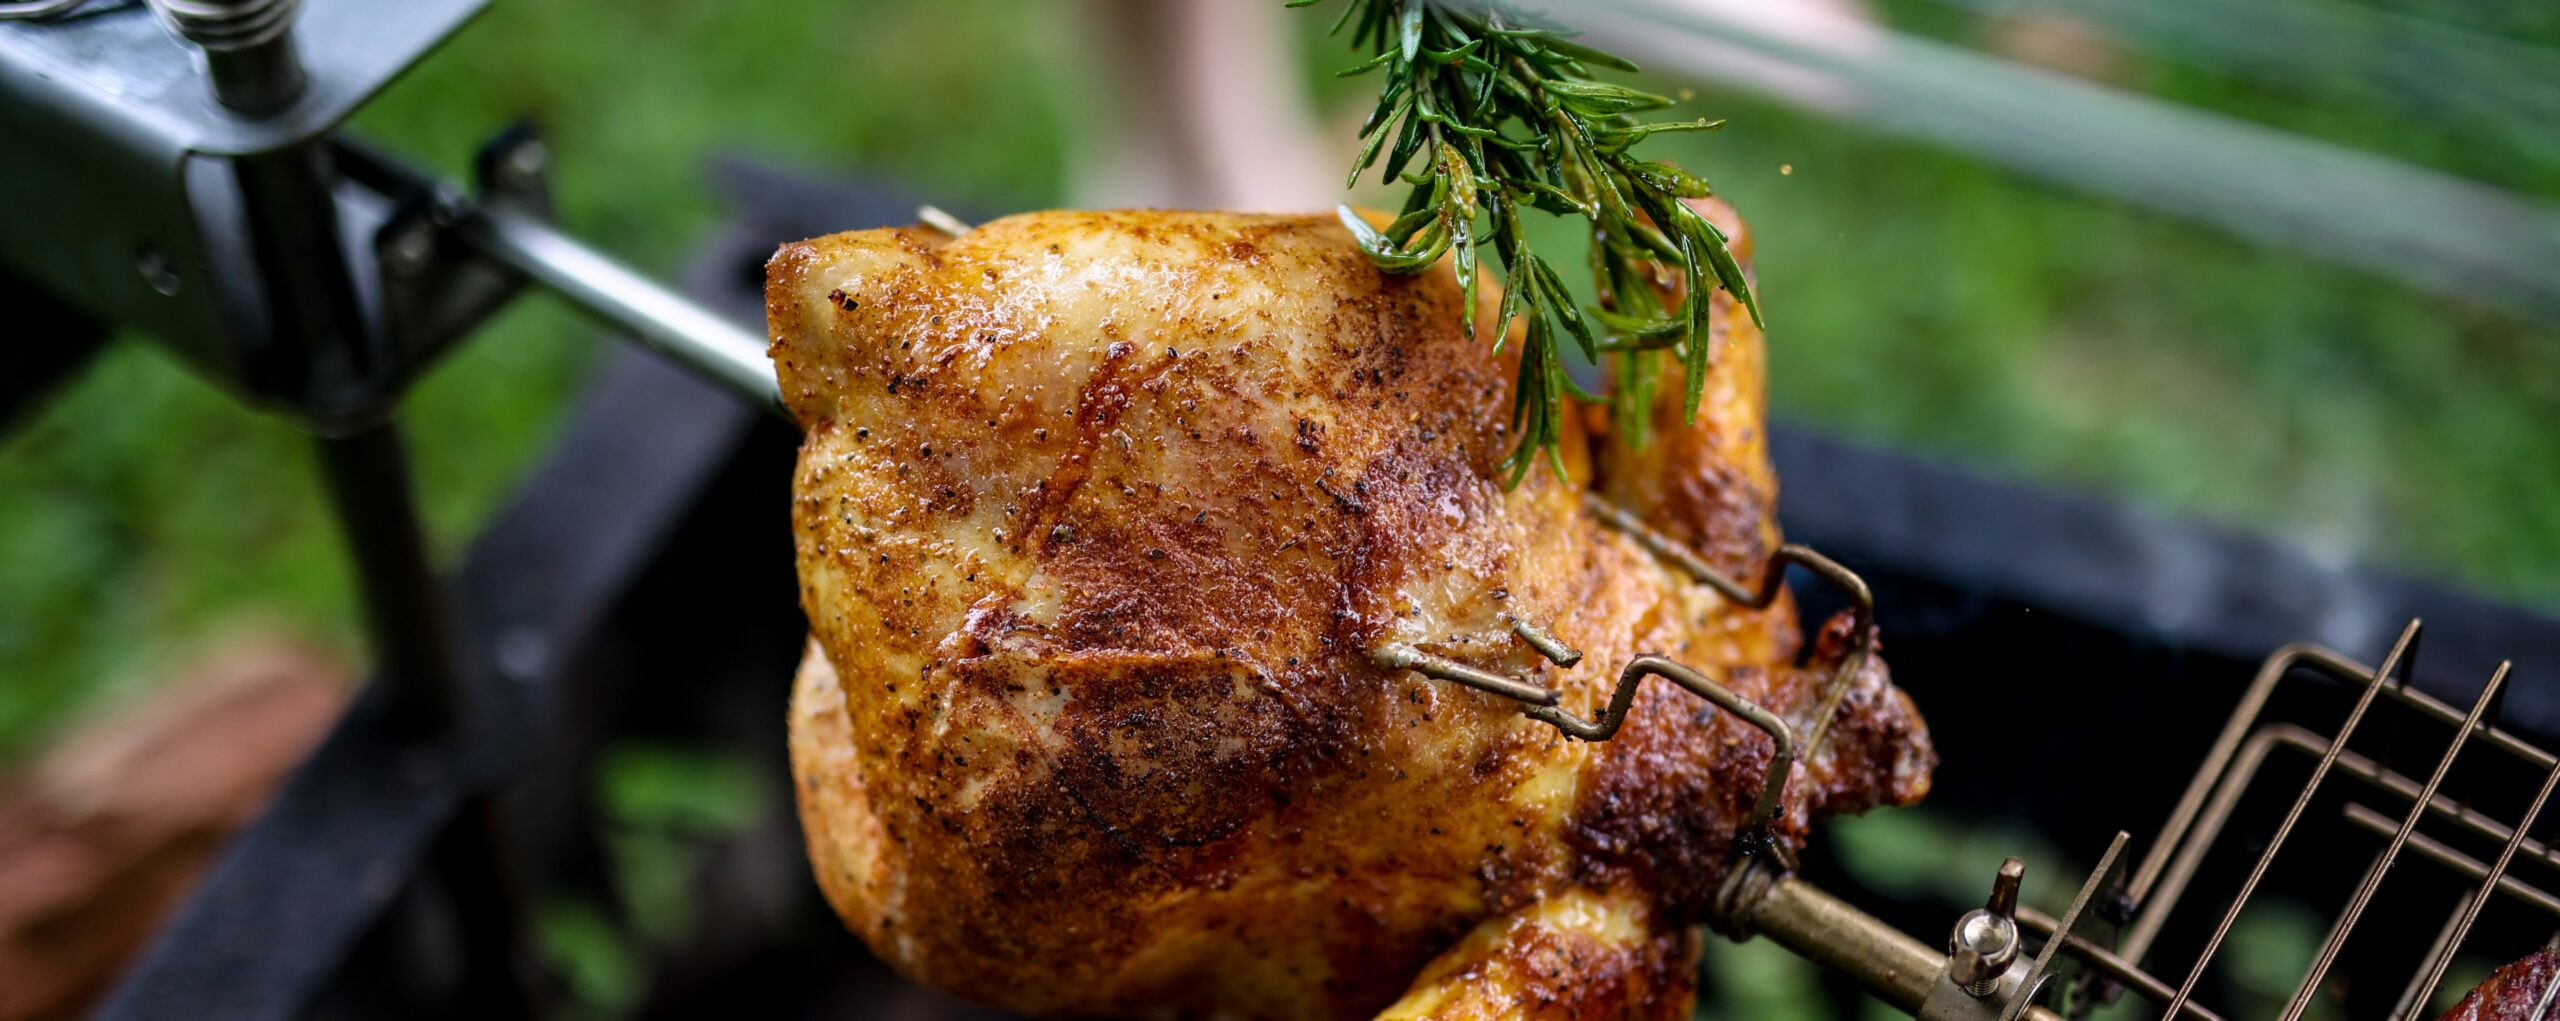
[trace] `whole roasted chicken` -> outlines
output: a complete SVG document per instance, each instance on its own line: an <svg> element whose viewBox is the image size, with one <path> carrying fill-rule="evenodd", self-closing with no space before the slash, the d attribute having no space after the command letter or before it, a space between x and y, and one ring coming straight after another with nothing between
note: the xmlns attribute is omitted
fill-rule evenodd
<svg viewBox="0 0 2560 1021"><path fill-rule="evenodd" d="M767 267L772 349L789 407L806 429L793 494L801 595L814 634L793 695L791 751L808 848L820 887L855 932L906 975L971 998L1039 1015L1245 1017L1686 1017L1702 919L1774 752L1768 735L1661 679L1642 683L1612 740L1581 741L1523 713L1523 702L1405 670L1420 655L1559 691L1564 711L1599 719L1631 657L1659 653L1801 723L1852 637L1835 619L1805 659L1791 602L1750 610L1680 573L1594 509L1595 493L1751 588L1776 547L1775 482L1764 448L1761 335L1721 303L1704 411L1685 422L1674 381L1641 450L1569 422L1559 476L1544 467L1506 488L1516 344L1496 351L1491 300L1469 310L1449 272L1381 273L1334 218L1170 212L1055 212L1004 218L955 238L920 228L846 233L784 246ZM1774 835L1798 843L1812 816L1918 799L1934 761L1921 720L1872 657L1853 677L1823 743L1794 765ZM1563 667L1524 636L1544 632L1582 655Z"/></svg>

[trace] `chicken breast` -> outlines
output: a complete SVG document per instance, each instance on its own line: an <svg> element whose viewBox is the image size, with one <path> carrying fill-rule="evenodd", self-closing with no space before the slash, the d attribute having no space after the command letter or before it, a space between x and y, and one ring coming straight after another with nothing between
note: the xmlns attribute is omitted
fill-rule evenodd
<svg viewBox="0 0 2560 1021"><path fill-rule="evenodd" d="M793 489L798 562L813 641L794 696L792 753L812 862L827 898L879 955L919 981L1038 1015L1359 1018L1505 960L1510 934L1563 931L1652 955L1641 972L1686 972L1686 925L1704 913L1772 754L1766 735L1659 680L1643 688L1614 740L1587 744L1522 715L1520 702L1380 665L1382 647L1412 648L1561 691L1567 710L1597 716L1630 657L1657 652L1709 673L1746 698L1802 721L1845 644L1845 620L1802 666L1792 604L1744 610L1674 572L1584 505L1594 487L1753 584L1775 543L1774 484L1761 446L1760 336L1719 299L1720 348L1708 414L1678 422L1678 383L1666 383L1662 436L1639 453L1568 430L1563 479L1544 469L1505 489L1512 366L1488 341L1490 305L1468 310L1447 270L1400 277L1379 272L1331 217L1055 212L1004 218L955 239L917 228L846 233L785 246L768 265L768 314L785 397L807 433ZM1917 715L1870 658L1822 749L1797 766L1776 830L1796 842L1814 813L1917 799L1933 760ZM1572 668L1549 663L1512 630L1514 618L1542 626L1585 654ZM1634 1007L1685 1012L1687 981L1655 977ZM1559 919L1610 920L1593 935Z"/></svg>

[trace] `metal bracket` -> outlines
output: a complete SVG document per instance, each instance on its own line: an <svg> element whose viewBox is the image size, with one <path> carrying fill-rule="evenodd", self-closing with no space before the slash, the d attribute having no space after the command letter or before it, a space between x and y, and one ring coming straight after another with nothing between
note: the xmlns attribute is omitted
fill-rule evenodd
<svg viewBox="0 0 2560 1021"><path fill-rule="evenodd" d="M275 347L282 311L271 307L265 275L276 269L251 251L242 166L312 144L345 120L357 107L486 7L489 0L303 0L293 26L305 80L288 104L247 115L222 105L197 62L205 55L181 40L142 3L95 3L47 20L0 20L0 193L20 199L0 221L0 270L22 276L95 321L138 328L166 344L219 384L255 401L344 419L402 381L363 365L333 375ZM333 196L351 239L370 234L367 197L337 188ZM370 266L345 266L345 275L363 281ZM349 255L361 260L360 240L350 240Z"/></svg>
<svg viewBox="0 0 2560 1021"><path fill-rule="evenodd" d="M401 363L422 366L487 319L525 288L522 274L484 255L462 237L462 226L474 201L446 182L419 173L368 146L342 139L337 145L338 163L352 178L393 200L391 210L371 237L370 249L380 274L381 320L387 343ZM511 126L484 144L474 161L478 202L500 204L546 222L551 218L548 147L537 127L527 120Z"/></svg>
<svg viewBox="0 0 2560 1021"><path fill-rule="evenodd" d="M2000 1021L2018 1021L2050 975L2052 967L2067 944L2079 937L2084 924L2098 920L2090 909L2102 891L2110 889L2121 866L2129 834L2119 831L2074 897L2027 973L2028 995L2009 1003L2002 1013ZM2094 943L2111 943L2112 939L2090 941Z"/></svg>

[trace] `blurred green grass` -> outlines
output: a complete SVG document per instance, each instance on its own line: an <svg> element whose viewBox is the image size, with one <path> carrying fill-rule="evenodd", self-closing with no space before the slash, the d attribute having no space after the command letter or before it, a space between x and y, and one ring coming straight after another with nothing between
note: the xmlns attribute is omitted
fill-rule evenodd
<svg viewBox="0 0 2560 1021"><path fill-rule="evenodd" d="M2560 597L2560 340L2552 330L2014 176L1955 154L1876 138L1733 94L1704 90L1691 108L1733 121L1721 134L1664 138L1662 152L1704 172L1751 217L1773 330L1773 386L1781 412L1856 435L2276 532L2338 560L2369 558L2548 608ZM1099 145L1100 96L1078 4L773 0L726 4L505 0L363 115L358 130L457 175L477 143L514 116L535 114L552 136L562 217L572 229L650 269L671 270L720 212L699 174L706 154L733 149L899 180L956 205L1003 210L1059 203L1079 146ZM145 344L122 343L0 450L0 756L159 673L207 636L255 619L351 647L346 567L309 476L307 442L285 422L237 408ZM597 349L591 329L537 298L512 311L418 388L408 422L439 550L453 556L541 448ZM2553 170L2500 149L2492 161L2388 112L2288 96L2173 60L2130 60L2121 84L2560 197ZM1896 0L1883 10L1904 27L1969 44L1991 38L1986 14L1931 0ZM1329 70L1348 61L1314 15L1301 17L1305 67ZM1331 109L1367 85L1318 79L1311 88ZM2515 31L2547 45L2560 30L2533 21Z"/></svg>

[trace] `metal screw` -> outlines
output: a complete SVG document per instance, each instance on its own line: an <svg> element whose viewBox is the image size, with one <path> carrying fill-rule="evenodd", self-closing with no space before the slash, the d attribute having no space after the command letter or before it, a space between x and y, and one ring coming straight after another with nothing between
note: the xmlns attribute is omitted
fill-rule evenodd
<svg viewBox="0 0 2560 1021"><path fill-rule="evenodd" d="M1948 976L1969 995L1981 999L1991 994L2019 955L2020 942L2014 914L2024 870L2022 860L2010 856L2001 865L1985 907L1967 913L1958 921L1949 943Z"/></svg>
<svg viewBox="0 0 2560 1021"><path fill-rule="evenodd" d="M146 249L137 260L137 268L142 278L151 289L164 296L175 296L182 286L182 280L162 254L154 249Z"/></svg>
<svg viewBox="0 0 2560 1021"><path fill-rule="evenodd" d="M539 190L548 162L547 146L538 138L531 138L515 146L498 165L499 184L506 192L527 193Z"/></svg>
<svg viewBox="0 0 2560 1021"><path fill-rule="evenodd" d="M511 679L524 684L539 680L550 656L549 642L541 631L530 624L508 627L501 635L495 646L495 656L500 669Z"/></svg>
<svg viewBox="0 0 2560 1021"><path fill-rule="evenodd" d="M383 255L384 270L396 276L413 276L423 272L429 265L435 252L435 238L430 225L423 220L405 227L391 240Z"/></svg>

